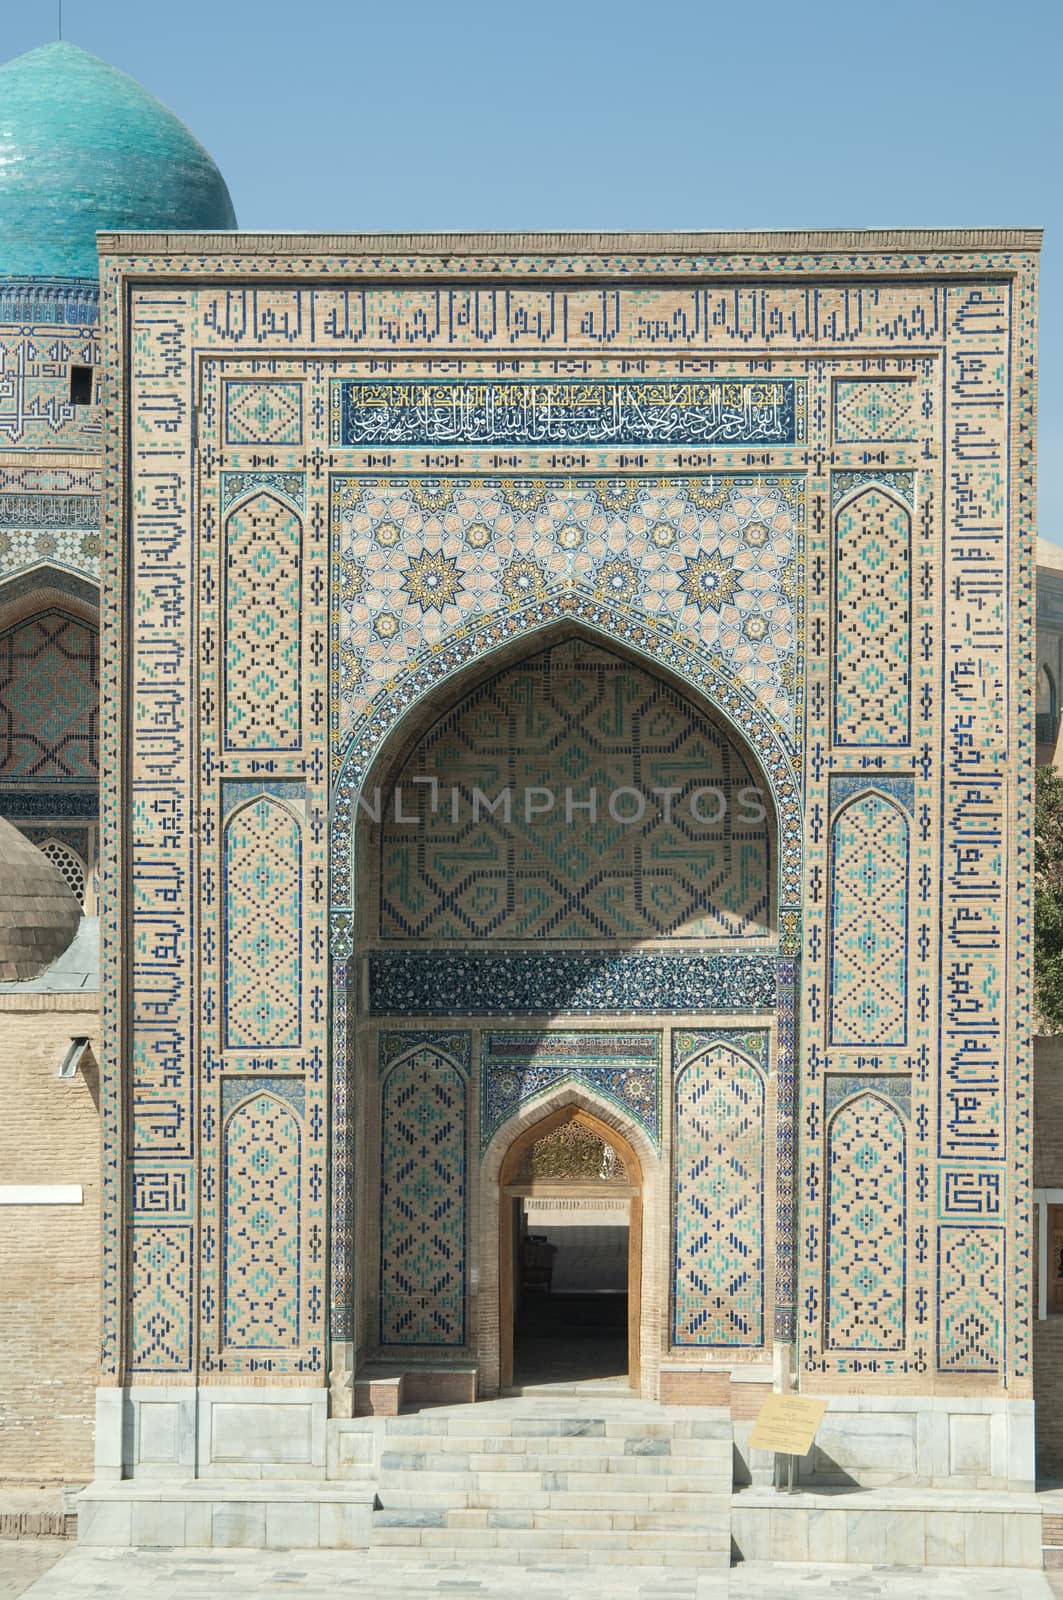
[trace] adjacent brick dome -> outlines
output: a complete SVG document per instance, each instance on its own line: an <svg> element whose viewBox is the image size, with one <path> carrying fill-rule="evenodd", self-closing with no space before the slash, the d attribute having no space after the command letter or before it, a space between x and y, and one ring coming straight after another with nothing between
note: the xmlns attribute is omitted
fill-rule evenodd
<svg viewBox="0 0 1063 1600"><path fill-rule="evenodd" d="M78 931L82 909L56 867L10 823L0 817L0 982L24 982L36 977L65 952Z"/></svg>

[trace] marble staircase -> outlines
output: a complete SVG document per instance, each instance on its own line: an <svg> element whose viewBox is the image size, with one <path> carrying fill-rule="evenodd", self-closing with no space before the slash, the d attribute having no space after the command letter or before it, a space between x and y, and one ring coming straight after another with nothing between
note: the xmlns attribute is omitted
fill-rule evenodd
<svg viewBox="0 0 1063 1600"><path fill-rule="evenodd" d="M634 1399L560 1398L549 1401L524 1397L387 1417L360 1418L341 1425L342 1477L375 1485L377 1503L371 1519L369 1547L376 1558L409 1559L414 1548L440 1562L477 1560L517 1565L538 1559L566 1565L620 1564L717 1568L729 1565L732 1434L727 1413L703 1408L664 1408Z"/></svg>

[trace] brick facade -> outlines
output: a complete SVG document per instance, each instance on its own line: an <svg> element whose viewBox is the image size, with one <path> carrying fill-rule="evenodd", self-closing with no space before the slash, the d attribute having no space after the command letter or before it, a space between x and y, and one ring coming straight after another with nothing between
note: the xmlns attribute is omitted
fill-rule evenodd
<svg viewBox="0 0 1063 1600"><path fill-rule="evenodd" d="M0 1179L5 1186L81 1185L81 1205L0 1205L0 1259L4 1264L3 1294L0 1298L0 1480L34 1482L87 1482L92 1476L94 1412L100 1335L100 1244L101 1172L99 1098L100 1019L95 996L0 996L0 1079L4 1084L4 1114L0 1122ZM92 1056L73 1079L59 1079L58 1070L72 1036L89 1036Z"/></svg>

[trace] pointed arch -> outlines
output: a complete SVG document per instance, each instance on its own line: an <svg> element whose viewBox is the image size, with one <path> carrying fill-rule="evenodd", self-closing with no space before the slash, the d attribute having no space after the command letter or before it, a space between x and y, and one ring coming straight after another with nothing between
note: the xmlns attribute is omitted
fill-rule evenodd
<svg viewBox="0 0 1063 1600"><path fill-rule="evenodd" d="M725 942L754 938L766 942L774 930L774 835L757 766L726 726L683 691L615 650L576 637L524 655L456 700L415 743L391 788L381 794L379 938L395 940L529 941L544 938L602 942L672 939ZM666 810L657 803L663 793L672 798Z"/></svg>
<svg viewBox="0 0 1063 1600"><path fill-rule="evenodd" d="M651 626L604 600L566 593L544 596L530 612L507 616L505 632L490 622L451 641L445 651L429 646L371 706L351 732L339 762L334 787L330 860L330 879L335 954L341 959L350 952L355 894L355 826L380 776L431 722L442 705L453 704L470 687L498 673L500 669L566 638L580 636L605 645L672 685L721 720L740 747L750 752L765 785L777 823L777 903L788 941L797 949L803 851L800 787L783 734L745 687L676 638L663 639Z"/></svg>
<svg viewBox="0 0 1063 1600"><path fill-rule="evenodd" d="M673 1342L678 1346L721 1347L760 1347L766 1343L765 1222L766 1082L760 1069L750 1056L732 1044L716 1040L683 1066L675 1079L673 1147L674 1190L673 1209Z"/></svg>
<svg viewBox="0 0 1063 1600"><path fill-rule="evenodd" d="M826 1346L833 1350L889 1352L904 1349L906 1335L907 1126L898 1108L871 1090L848 1097L832 1114L827 1125L826 1270Z"/></svg>
<svg viewBox="0 0 1063 1600"><path fill-rule="evenodd" d="M225 1046L232 1049L297 1048L301 1040L302 928L302 832L300 820L286 804L265 792L237 807L224 822L222 844L223 874L223 969L225 981Z"/></svg>
<svg viewBox="0 0 1063 1600"><path fill-rule="evenodd" d="M872 785L848 800L833 817L830 838L829 957L830 983L829 1039L833 1045L905 1046L908 1034L908 947L910 824L902 808Z"/></svg>
<svg viewBox="0 0 1063 1600"><path fill-rule="evenodd" d="M230 1347L297 1348L300 1342L300 1269L302 1124L292 1107L270 1092L259 1089L235 1106L223 1124L222 1269L223 1344Z"/></svg>

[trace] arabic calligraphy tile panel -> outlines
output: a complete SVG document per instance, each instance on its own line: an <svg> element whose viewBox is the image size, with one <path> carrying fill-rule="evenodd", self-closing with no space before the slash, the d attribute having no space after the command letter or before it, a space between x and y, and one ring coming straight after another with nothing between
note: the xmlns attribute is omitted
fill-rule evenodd
<svg viewBox="0 0 1063 1600"><path fill-rule="evenodd" d="M371 383L336 379L332 385L332 444L383 449L393 446L491 445L495 446L636 444L689 445L797 444L805 438L805 385L792 380L741 379L728 381L675 383L647 382L424 381L412 383L395 380Z"/></svg>
<svg viewBox="0 0 1063 1600"><path fill-rule="evenodd" d="M381 936L425 940L640 939L659 937L732 941L771 934L772 847L757 775L724 730L663 681L595 644L566 641L505 670L447 713L416 749L397 781L404 823L390 803L381 826ZM673 792L671 815L662 808L658 791ZM551 809L542 798L547 791L558 799ZM625 804L608 809L622 790Z"/></svg>
<svg viewBox="0 0 1063 1600"><path fill-rule="evenodd" d="M870 484L836 509L834 742L839 746L906 745L910 737L911 619L911 511L878 484Z"/></svg>
<svg viewBox="0 0 1063 1600"><path fill-rule="evenodd" d="M102 355L95 315L83 326L62 325L0 324L0 450L32 453L39 451L90 453L98 456L102 445L100 409L97 405L73 405L70 401L70 365L98 368Z"/></svg>
<svg viewBox="0 0 1063 1600"><path fill-rule="evenodd" d="M232 509L226 520L225 608L226 612L225 703L226 747L232 751L297 749L301 741L301 569L302 522L291 505L264 490Z"/></svg>
<svg viewBox="0 0 1063 1600"><path fill-rule="evenodd" d="M496 1131L523 1107L563 1082L582 1083L642 1126L658 1148L660 1143L661 1037L657 1032L604 1032L575 1033L552 1030L548 1032L484 1033L481 1044L480 1125L481 1152Z"/></svg>
<svg viewBox="0 0 1063 1600"><path fill-rule="evenodd" d="M755 697L784 734L793 736L797 711L801 589L800 558L804 514L803 479L795 475L691 478L361 478L347 475L333 478L334 581L340 596L339 681L341 747L376 695L428 647L440 645L482 619L505 623L517 610L556 589L576 589L685 639Z"/></svg>
<svg viewBox="0 0 1063 1600"><path fill-rule="evenodd" d="M223 849L224 867L224 901L225 1041L227 1048L294 1048L300 1044L302 987L302 837L299 821L284 804L265 794L238 809L225 824Z"/></svg>
<svg viewBox="0 0 1063 1600"><path fill-rule="evenodd" d="M233 1111L227 1120L224 1155L224 1337L227 1345L273 1349L294 1348L299 1345L300 1276L301 1134L299 1119L273 1092L260 1092Z"/></svg>
<svg viewBox="0 0 1063 1600"><path fill-rule="evenodd" d="M831 829L830 1038L834 1045L903 1045L907 1041L909 824L901 811L881 794L873 792L849 801L837 815Z"/></svg>
<svg viewBox="0 0 1063 1600"><path fill-rule="evenodd" d="M428 1034L385 1072L381 1085L380 1338L382 1345L443 1347L462 1346L465 1338L465 1290L467 1233L466 1078L455 1058Z"/></svg>
<svg viewBox="0 0 1063 1600"><path fill-rule="evenodd" d="M836 443L897 443L912 442L918 437L917 392L915 384L909 380L876 379L855 381L837 380L834 390L834 435Z"/></svg>
<svg viewBox="0 0 1063 1600"><path fill-rule="evenodd" d="M846 1102L830 1119L827 1144L827 1255L828 1267L827 1346L833 1350L888 1352L903 1350L905 1342L907 1219L906 1129L901 1115L877 1094L865 1093Z"/></svg>
<svg viewBox="0 0 1063 1600"><path fill-rule="evenodd" d="M942 1224L938 1230L938 1367L949 1372L995 1372L999 1370L1005 1346L1005 1305L1004 1294L1005 1232L1000 1227Z"/></svg>
<svg viewBox="0 0 1063 1600"><path fill-rule="evenodd" d="M674 1086L673 1170L674 1174L673 1242L674 1254L673 1341L676 1346L741 1348L765 1345L764 1199L765 1185L765 1082L744 1052L717 1041L679 1069Z"/></svg>
<svg viewBox="0 0 1063 1600"><path fill-rule="evenodd" d="M56 609L48 609L0 635L0 781L92 781L98 777L99 723L99 643L96 629Z"/></svg>

